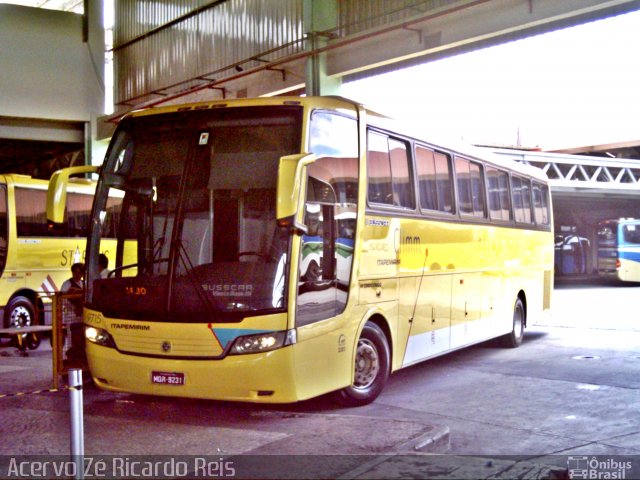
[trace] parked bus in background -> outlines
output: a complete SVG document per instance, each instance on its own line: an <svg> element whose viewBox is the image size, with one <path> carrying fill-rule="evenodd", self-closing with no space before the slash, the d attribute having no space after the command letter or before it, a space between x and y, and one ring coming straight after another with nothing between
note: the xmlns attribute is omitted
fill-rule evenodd
<svg viewBox="0 0 640 480"><path fill-rule="evenodd" d="M597 264L598 274L603 278L622 281L640 282L640 219L625 218L600 221L597 230Z"/></svg>
<svg viewBox="0 0 640 480"><path fill-rule="evenodd" d="M559 276L570 275L583 275L587 273L587 267L588 257L590 253L590 243L588 239L577 235L573 233L563 233L555 235L555 275Z"/></svg>
<svg viewBox="0 0 640 480"><path fill-rule="evenodd" d="M64 176L67 187L63 196L57 195L48 200L48 181L15 174L0 174L0 304L3 328L22 327L50 322L49 314L45 315L45 303L50 302L50 298L71 275L71 266L75 263L84 262L86 241L96 182L85 178L69 178L90 171L92 167L83 166L70 168L54 173L53 177ZM110 215L105 221L106 237L114 238L114 230L109 230L114 223L113 216L118 213L121 198L110 198L108 202ZM47 220L46 209L48 203L58 208L62 215L60 222L54 224ZM113 240L105 240L101 248L107 255Z"/></svg>
<svg viewBox="0 0 640 480"><path fill-rule="evenodd" d="M343 98L276 97L222 101L151 109L131 113L120 122L110 144L97 187L88 245L84 319L88 362L93 379L100 388L119 392L257 402L295 402L333 391L341 402L358 406L375 400L391 372L459 348L498 337L511 348L521 344L524 327L548 313L553 285L554 249L549 189L545 175L537 169L469 150L440 147L395 126L393 122ZM116 232L115 267L107 279L98 274L98 247L106 232L102 220L108 213L107 198L116 193L124 198Z"/></svg>
<svg viewBox="0 0 640 480"><path fill-rule="evenodd" d="M66 213L63 224L49 225L45 213L48 181L36 179L24 175L2 174L0 180L0 302L3 310L3 324L4 328L29 326L44 322L44 318L36 318L36 308L43 312L43 298L59 290L62 284L71 274L71 264L84 261L86 238L96 182L83 179L74 179L69 182Z"/></svg>

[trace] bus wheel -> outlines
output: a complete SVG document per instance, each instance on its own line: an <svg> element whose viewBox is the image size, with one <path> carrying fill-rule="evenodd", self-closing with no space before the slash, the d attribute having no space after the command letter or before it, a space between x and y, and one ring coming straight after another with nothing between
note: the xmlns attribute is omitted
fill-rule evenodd
<svg viewBox="0 0 640 480"><path fill-rule="evenodd" d="M5 325L8 329L13 327L18 328L33 325L35 317L35 310L30 300L23 296L17 296L10 301L5 310Z"/></svg>
<svg viewBox="0 0 640 480"><path fill-rule="evenodd" d="M348 406L359 406L373 402L381 392L389 376L390 366L390 351L386 337L381 329L376 324L369 322L365 326L358 341L355 359L355 374L353 384L337 392L337 400L342 404Z"/></svg>
<svg viewBox="0 0 640 480"><path fill-rule="evenodd" d="M40 346L41 342L41 335L37 333L34 332L34 333L26 335L26 343L27 347L31 350L35 350L36 349Z"/></svg>
<svg viewBox="0 0 640 480"><path fill-rule="evenodd" d="M509 333L500 338L502 346L509 348L516 348L522 343L524 332L524 328L526 316L524 305L521 299L518 297L514 305L513 320L513 325L512 332Z"/></svg>

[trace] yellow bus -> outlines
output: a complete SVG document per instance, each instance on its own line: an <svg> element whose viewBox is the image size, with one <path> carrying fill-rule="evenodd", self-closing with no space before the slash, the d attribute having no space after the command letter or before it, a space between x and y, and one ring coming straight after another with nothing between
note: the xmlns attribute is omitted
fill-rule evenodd
<svg viewBox="0 0 640 480"><path fill-rule="evenodd" d="M71 264L84 261L87 233L96 182L84 179L71 179L68 183L68 194L66 198L66 212L62 203L64 221L50 226L45 215L48 181L17 174L0 174L0 301L3 311L3 328L20 327L48 323L51 318L45 318L43 307L49 296L59 290L65 280L71 276Z"/></svg>
<svg viewBox="0 0 640 480"><path fill-rule="evenodd" d="M336 97L312 98L279 97L220 101L150 109L131 113L120 122L101 168L88 243L88 274L84 315L87 355L92 377L98 386L109 391L254 402L291 403L331 392L346 405L363 405L379 395L390 373L429 358L497 337L511 348L521 344L524 326L537 321L549 310L553 283L553 235L549 189L545 175L538 169L495 158L468 148L454 149L432 143L352 101ZM123 196L114 268L108 279L97 276L97 257L109 195Z"/></svg>

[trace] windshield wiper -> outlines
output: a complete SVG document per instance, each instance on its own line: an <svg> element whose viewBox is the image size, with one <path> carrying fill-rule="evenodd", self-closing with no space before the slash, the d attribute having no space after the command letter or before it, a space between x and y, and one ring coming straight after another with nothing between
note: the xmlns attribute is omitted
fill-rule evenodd
<svg viewBox="0 0 640 480"><path fill-rule="evenodd" d="M108 277L116 276L113 274L130 268L134 268L139 266L138 262L130 264L129 264L116 267L110 271ZM168 262L170 258L161 258L159 259L153 259L149 262L146 262L147 267L148 266L163 262Z"/></svg>
<svg viewBox="0 0 640 480"><path fill-rule="evenodd" d="M214 313L216 310L215 306L203 289L194 271L194 267L184 246L181 240L179 242L178 255L183 264L187 276L191 282L197 294L209 313Z"/></svg>

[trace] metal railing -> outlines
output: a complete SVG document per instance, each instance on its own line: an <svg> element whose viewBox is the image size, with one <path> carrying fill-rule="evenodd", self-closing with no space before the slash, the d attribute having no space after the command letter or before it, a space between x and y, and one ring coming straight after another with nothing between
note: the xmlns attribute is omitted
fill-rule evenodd
<svg viewBox="0 0 640 480"><path fill-rule="evenodd" d="M58 388L60 376L67 374L71 369L88 370L84 344L84 327L82 321L82 310L83 294L73 293L55 293L52 299L52 344L53 380L54 388Z"/></svg>

